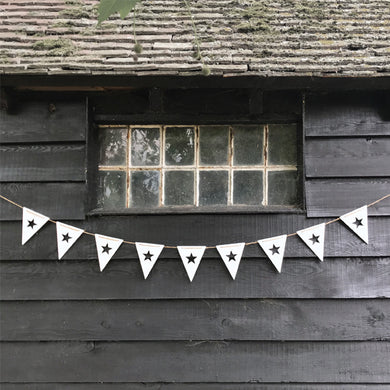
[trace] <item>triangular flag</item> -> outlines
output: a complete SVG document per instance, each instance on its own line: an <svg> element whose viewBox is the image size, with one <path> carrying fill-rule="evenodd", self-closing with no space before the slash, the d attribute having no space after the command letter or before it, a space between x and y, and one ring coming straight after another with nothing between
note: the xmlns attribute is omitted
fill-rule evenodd
<svg viewBox="0 0 390 390"><path fill-rule="evenodd" d="M25 207L23 207L22 233L22 246L36 233L45 225L49 218Z"/></svg>
<svg viewBox="0 0 390 390"><path fill-rule="evenodd" d="M355 233L365 242L368 244L368 226L367 205L362 207L341 216L340 219Z"/></svg>
<svg viewBox="0 0 390 390"><path fill-rule="evenodd" d="M297 234L320 260L323 261L324 255L325 230L325 223L317 225L304 229L297 231Z"/></svg>
<svg viewBox="0 0 390 390"><path fill-rule="evenodd" d="M151 271L165 245L154 244L142 243L136 242L136 248L141 266L145 280Z"/></svg>
<svg viewBox="0 0 390 390"><path fill-rule="evenodd" d="M77 240L81 236L84 231L85 230L81 229L59 222L56 222L57 239L58 259L61 259L63 256Z"/></svg>
<svg viewBox="0 0 390 390"><path fill-rule="evenodd" d="M280 274L282 267L283 259L285 248L287 237L287 235L282 235L274 237L260 240L258 242L262 249L278 271Z"/></svg>
<svg viewBox="0 0 390 390"><path fill-rule="evenodd" d="M206 248L205 246L178 246L177 248L191 283L193 279L200 263Z"/></svg>
<svg viewBox="0 0 390 390"><path fill-rule="evenodd" d="M216 246L217 249L221 257L225 264L233 279L235 279L241 259L245 245L245 243L235 243L237 244L232 244L220 245Z"/></svg>
<svg viewBox="0 0 390 390"><path fill-rule="evenodd" d="M106 266L120 246L124 240L115 238L97 234L95 234L96 247L97 249L100 271L103 271Z"/></svg>

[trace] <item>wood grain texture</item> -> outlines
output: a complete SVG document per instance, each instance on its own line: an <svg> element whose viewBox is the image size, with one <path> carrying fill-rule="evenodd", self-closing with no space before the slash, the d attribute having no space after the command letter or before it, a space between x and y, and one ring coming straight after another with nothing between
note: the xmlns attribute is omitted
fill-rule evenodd
<svg viewBox="0 0 390 390"><path fill-rule="evenodd" d="M35 261L25 262L21 261L1 262L0 267L0 295L3 300L69 300L142 299L223 298L367 298L390 297L390 258L349 258L333 259L326 261L286 259L280 275L267 260L243 260L235 280L233 281L221 260L203 260L192 283L190 283L180 260L166 260L157 262L148 279L144 280L138 261L123 261L111 260L104 272L100 272L97 260L91 261L65 261L55 262Z"/></svg>
<svg viewBox="0 0 390 390"><path fill-rule="evenodd" d="M240 390L389 390L388 384L339 384L308 384L302 383L276 384L268 383L264 384L256 383L186 383L47 383L1 383L1 390L96 390L183 390Z"/></svg>
<svg viewBox="0 0 390 390"><path fill-rule="evenodd" d="M85 140L86 121L86 106L84 100L65 102L67 101L44 100L46 101L20 101L17 105L16 110L10 113L0 109L0 139L1 143L13 143L67 141L81 141Z"/></svg>
<svg viewBox="0 0 390 390"><path fill-rule="evenodd" d="M85 211L84 207L86 186L85 182L57 182L55 183L1 183L0 187L0 191L2 195L25 207L28 207L53 219L64 219L83 220L85 217ZM22 217L22 210L19 208L1 199L0 200L1 204L0 209L0 220L5 221L21 221ZM5 227L2 233L7 230Z"/></svg>
<svg viewBox="0 0 390 390"><path fill-rule="evenodd" d="M388 103L385 94L372 92L365 93L349 92L338 92L329 94L307 95L305 102L305 120L304 127L306 136L371 136L390 135L390 117Z"/></svg>
<svg viewBox="0 0 390 390"><path fill-rule="evenodd" d="M357 383L361 382L382 383L390 382L390 375L388 357L390 353L390 342L247 342L206 342L170 342L23 342L15 343L3 342L0 354L2 358L1 377L4 382L170 382L241 382L248 381L271 382L326 382Z"/></svg>
<svg viewBox="0 0 390 390"><path fill-rule="evenodd" d="M337 217L349 211L370 203L390 193L390 178L376 178L354 179L317 179L307 180L305 184L307 217ZM369 208L369 215L390 215L390 198L387 199Z"/></svg>
<svg viewBox="0 0 390 390"><path fill-rule="evenodd" d="M0 181L7 182L16 182L77 181L81 181L85 180L85 148L84 144L71 144L45 144L23 145L4 145L0 146L0 163L1 167L0 174Z"/></svg>
<svg viewBox="0 0 390 390"><path fill-rule="evenodd" d="M100 301L58 301L2 302L2 316L0 320L1 341L39 341L74 340L92 341L107 340L117 341L202 340L238 340L333 341L386 339L390 340L390 300L380 299L348 300L293 300L279 299L219 300L206 299L202 300Z"/></svg>
<svg viewBox="0 0 390 390"><path fill-rule="evenodd" d="M247 242L291 232L329 220L327 219L307 219L303 216L291 215L214 215L150 216L134 216L91 218L84 221L63 221L91 232L115 237L131 241L161 243L168 245L211 245L245 241ZM365 243L340 221L326 226L325 259L335 257L390 256L390 241L388 237L390 226L390 217L371 217L369 221L369 245ZM55 224L47 224L24 246L20 245L21 239L21 210L13 206L13 216L18 222L0 222L0 260L57 260L57 253ZM63 260L90 260L97 259L95 240L92 236L82 235L75 245L64 256ZM296 236L288 237L285 252L285 257L317 261L310 249ZM114 255L113 259L134 259L139 261L134 245L123 244ZM267 259L257 243L244 248L244 258ZM158 259L179 259L177 249L164 249ZM203 259L220 258L216 249L207 249ZM68 212L75 211L69 208Z"/></svg>
<svg viewBox="0 0 390 390"><path fill-rule="evenodd" d="M383 177L390 177L390 138L379 137L380 138L330 138L332 139L311 138L306 141L305 146L305 159L306 177L310 178L323 177Z"/></svg>

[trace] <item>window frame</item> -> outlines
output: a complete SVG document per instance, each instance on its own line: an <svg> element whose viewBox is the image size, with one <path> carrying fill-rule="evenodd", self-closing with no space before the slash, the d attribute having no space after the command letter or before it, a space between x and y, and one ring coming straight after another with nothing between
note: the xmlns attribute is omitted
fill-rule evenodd
<svg viewBox="0 0 390 390"><path fill-rule="evenodd" d="M161 120L142 121L139 123L131 123L113 120L109 122L93 121L90 126L89 136L88 171L88 178L87 183L88 189L88 216L107 215L137 215L192 214L254 214L283 213L306 214L304 198L304 160L303 155L304 145L304 141L302 119L296 120L262 120L258 118L255 120L234 123L218 121L204 121L198 120L196 125L190 122L167 121ZM151 208L146 208L132 207L117 209L105 209L97 207L98 160L99 150L98 132L100 127L116 127L121 128L126 127L130 128L141 127L183 127L216 126L277 125L295 124L297 128L297 173L298 203L295 205L268 205L264 206L260 205L228 205L196 206L192 205L186 206L167 206Z"/></svg>

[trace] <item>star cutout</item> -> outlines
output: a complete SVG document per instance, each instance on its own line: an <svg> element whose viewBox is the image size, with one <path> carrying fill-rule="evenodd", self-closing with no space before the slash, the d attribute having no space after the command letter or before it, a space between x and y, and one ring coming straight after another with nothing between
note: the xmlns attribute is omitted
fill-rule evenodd
<svg viewBox="0 0 390 390"><path fill-rule="evenodd" d="M312 233L312 237L308 239L311 240L313 245L316 243L319 243L319 235L317 236L313 234Z"/></svg>
<svg viewBox="0 0 390 390"><path fill-rule="evenodd" d="M34 229L34 226L37 225L34 221L34 219L30 220L32 221L28 221L28 227L32 227L30 228Z"/></svg>
<svg viewBox="0 0 390 390"><path fill-rule="evenodd" d="M277 254L279 254L279 251L280 247L276 247L274 244L273 247L268 250L272 251L272 255Z"/></svg>
<svg viewBox="0 0 390 390"><path fill-rule="evenodd" d="M188 261L188 263L194 263L195 265L195 261L196 257L191 253L190 256L187 257Z"/></svg>
<svg viewBox="0 0 390 390"><path fill-rule="evenodd" d="M143 255L146 257L144 258L145 262L147 260L151 260L149 261L153 260L151 259L153 255L149 252L151 251L149 251Z"/></svg>
<svg viewBox="0 0 390 390"><path fill-rule="evenodd" d="M108 243L104 246L102 246L103 250L102 253L105 253L109 254L109 252L112 248L111 249L108 245Z"/></svg>
<svg viewBox="0 0 390 390"><path fill-rule="evenodd" d="M232 251L231 251L229 255L227 255L229 259L229 261L236 261L235 257L236 257L237 254L233 254Z"/></svg>
<svg viewBox="0 0 390 390"><path fill-rule="evenodd" d="M356 228L360 227L358 226L363 226L362 219L355 218L355 221L352 223L356 225Z"/></svg>
<svg viewBox="0 0 390 390"><path fill-rule="evenodd" d="M63 236L63 237L62 241L66 241L68 244L68 241L73 237L69 236L69 235L67 232L66 234L62 234Z"/></svg>

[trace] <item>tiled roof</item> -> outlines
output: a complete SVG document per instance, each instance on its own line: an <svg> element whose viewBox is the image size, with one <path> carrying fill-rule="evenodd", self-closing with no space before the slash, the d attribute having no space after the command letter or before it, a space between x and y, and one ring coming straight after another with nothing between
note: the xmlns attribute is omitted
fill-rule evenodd
<svg viewBox="0 0 390 390"><path fill-rule="evenodd" d="M390 0L190 0L189 2L197 29L204 60L214 75L309 76L390 76ZM97 0L0 0L0 72L7 74L71 74L192 75L201 74L202 64L195 57L194 35L190 16L183 0L145 0L138 6L135 27L138 42L142 44L143 52L137 55L134 51L133 20L132 14L122 21L119 17L113 17L97 27Z"/></svg>

